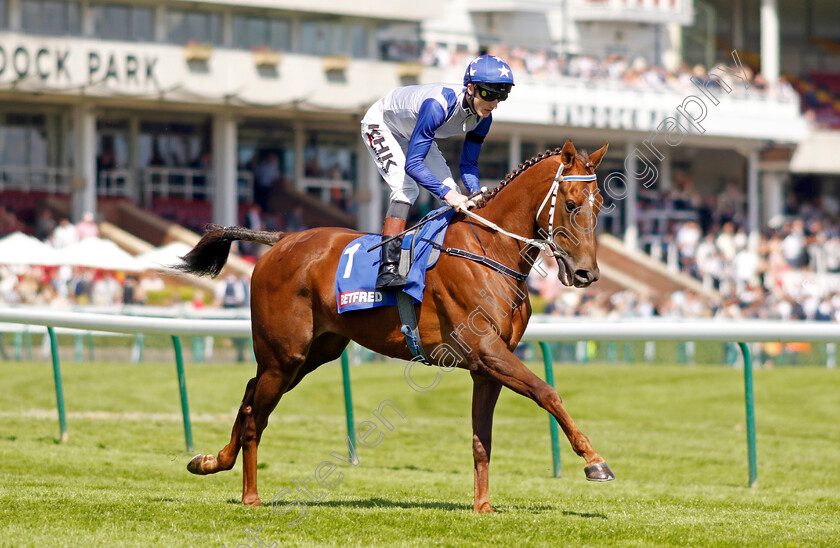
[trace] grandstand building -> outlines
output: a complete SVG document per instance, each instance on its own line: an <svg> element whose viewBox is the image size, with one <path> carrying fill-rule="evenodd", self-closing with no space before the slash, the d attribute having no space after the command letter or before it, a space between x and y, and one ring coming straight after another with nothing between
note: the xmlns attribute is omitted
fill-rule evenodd
<svg viewBox="0 0 840 548"><path fill-rule="evenodd" d="M644 245L645 227L683 220L692 213L642 207L646 194L692 181L702 197L732 192L752 231L783 211L786 194L802 175L815 175L825 194L836 194L837 158L813 158L809 150L834 137L834 131L814 132L801 107L807 85L831 85L838 97L840 10L830 2L779 0L456 0L356 2L281 0L197 1L0 0L0 194L4 204L30 223L47 197L77 220L86 210L101 213L115 200L125 199L196 230L208 220L227 225L242 223L243 210L254 200L272 215L304 210L307 224L345 225L378 232L387 191L363 149L357 124L368 107L391 88L412 83L459 81L468 58L484 50L506 57L514 67L517 88L497 111L480 160L480 172L490 187L523 160L572 138L579 147L594 149L609 141L612 149L600 171L614 182L602 225L633 246ZM813 96L823 107L815 116L828 120L839 104L827 94ZM460 143L440 143L445 155L457 159ZM706 87L706 70L723 82Z"/></svg>

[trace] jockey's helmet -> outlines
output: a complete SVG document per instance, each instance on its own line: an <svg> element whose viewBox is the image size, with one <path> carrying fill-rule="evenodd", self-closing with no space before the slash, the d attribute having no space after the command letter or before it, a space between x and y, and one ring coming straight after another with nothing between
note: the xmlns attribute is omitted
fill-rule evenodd
<svg viewBox="0 0 840 548"><path fill-rule="evenodd" d="M467 67L464 76L463 86L472 83L481 97L489 101L496 99L505 100L510 92L514 82L512 71L509 65L499 57L490 55L481 55L472 60Z"/></svg>

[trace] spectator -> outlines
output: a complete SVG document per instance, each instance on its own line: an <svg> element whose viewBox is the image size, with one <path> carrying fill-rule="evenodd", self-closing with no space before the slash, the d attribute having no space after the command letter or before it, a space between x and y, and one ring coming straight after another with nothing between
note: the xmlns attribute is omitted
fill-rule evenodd
<svg viewBox="0 0 840 548"><path fill-rule="evenodd" d="M106 189L110 187L110 171L116 169L116 163L113 152L110 148L106 148L97 158L97 187Z"/></svg>
<svg viewBox="0 0 840 548"><path fill-rule="evenodd" d="M92 303L93 278L93 274L89 269L83 268L77 268L70 282L70 295L71 301L78 305L86 305Z"/></svg>
<svg viewBox="0 0 840 548"><path fill-rule="evenodd" d="M162 167L168 165L160 149L160 143L158 138L154 138L152 148L152 155L149 161L149 167Z"/></svg>
<svg viewBox="0 0 840 548"><path fill-rule="evenodd" d="M246 213L244 225L250 230L263 231L267 229L264 221L263 221L261 208L259 204L253 203L248 209ZM244 242L239 242L240 248L242 254L256 258L262 245L255 242Z"/></svg>
<svg viewBox="0 0 840 548"><path fill-rule="evenodd" d="M746 285L750 285L754 286L759 284L758 275L758 271L760 264L760 258L757 253L751 251L746 243L739 246L734 261L734 266L736 281L739 285L739 292L742 292Z"/></svg>
<svg viewBox="0 0 840 548"><path fill-rule="evenodd" d="M791 225L789 234L782 240L782 254L785 260L792 268L797 269L807 266L808 259L805 246L805 237L804 224L801 219L796 219Z"/></svg>
<svg viewBox="0 0 840 548"><path fill-rule="evenodd" d="M144 294L148 295L149 292L160 291L165 288L165 284L158 274L152 271L148 271L142 275L140 280L139 285Z"/></svg>
<svg viewBox="0 0 840 548"><path fill-rule="evenodd" d="M40 213L36 222L35 235L40 241L47 241L55 229L56 223L51 209L45 207Z"/></svg>
<svg viewBox="0 0 840 548"><path fill-rule="evenodd" d="M53 231L51 240L53 247L60 249L76 243L80 240L75 226L70 222L68 218L62 218Z"/></svg>
<svg viewBox="0 0 840 548"><path fill-rule="evenodd" d="M702 235L699 225L693 221L686 221L678 230L676 236L676 242L679 251L681 263L688 264L694 262L696 250Z"/></svg>
<svg viewBox="0 0 840 548"><path fill-rule="evenodd" d="M304 230L307 228L303 220L303 207L298 205L286 215L284 231L289 232L295 232Z"/></svg>
<svg viewBox="0 0 840 548"><path fill-rule="evenodd" d="M245 226L250 229L260 231L265 230L265 224L262 218L262 209L258 203L253 203L248 209L245 220Z"/></svg>
<svg viewBox="0 0 840 548"><path fill-rule="evenodd" d="M245 282L237 277L233 274L228 274L221 283L217 284L215 297L218 305L224 308L238 308L246 306L247 300L247 287Z"/></svg>
<svg viewBox="0 0 840 548"><path fill-rule="evenodd" d="M724 261L729 262L733 261L737 252L735 237L735 225L731 222L727 222L723 225L723 229L716 239L716 245L719 253Z"/></svg>
<svg viewBox="0 0 840 548"><path fill-rule="evenodd" d="M89 238L99 238L99 228L95 221L93 213L87 211L83 216L81 221L76 225L76 229L79 241Z"/></svg>
<svg viewBox="0 0 840 548"><path fill-rule="evenodd" d="M216 303L226 309L240 308L247 306L248 300L248 286L246 280L242 278L238 278L233 274L228 274L224 280L216 286ZM244 351L246 339L238 337L232 339L237 352L236 362L244 362Z"/></svg>
<svg viewBox="0 0 840 548"><path fill-rule="evenodd" d="M207 196L208 176L212 175L212 152L208 150L203 150L200 155L193 159L189 166L192 169L197 171L193 177L194 191L194 197L200 199L205 199Z"/></svg>
<svg viewBox="0 0 840 548"><path fill-rule="evenodd" d="M123 287L111 271L103 271L93 283L92 287L91 296L92 304L99 306L113 306L120 303L123 295Z"/></svg>
<svg viewBox="0 0 840 548"><path fill-rule="evenodd" d="M26 227L20 221L17 217L14 212L4 207L0 207L0 236L10 234L19 231L25 231Z"/></svg>
<svg viewBox="0 0 840 548"><path fill-rule="evenodd" d="M123 292L122 301L124 305L142 305L146 303L146 295L136 276L128 276L123 285Z"/></svg>
<svg viewBox="0 0 840 548"><path fill-rule="evenodd" d="M261 207L262 211L270 211L270 199L273 186L280 177L280 169L279 158L276 152L271 151L264 154L255 171L254 186L254 201Z"/></svg>

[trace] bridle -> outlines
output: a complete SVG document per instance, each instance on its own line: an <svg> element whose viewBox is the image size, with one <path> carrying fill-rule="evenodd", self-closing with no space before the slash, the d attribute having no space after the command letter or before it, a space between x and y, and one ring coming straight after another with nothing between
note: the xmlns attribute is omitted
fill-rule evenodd
<svg viewBox="0 0 840 548"><path fill-rule="evenodd" d="M559 187L560 183L564 181L581 182L590 182L598 180L596 175L571 175L563 176L563 172L566 166L561 163L551 185L536 214L535 221L538 225L539 218L546 205L551 202L549 210L548 239L532 238L527 238L507 231L490 221L466 209L460 211L465 215L482 223L495 231L522 242L531 247L538 247L543 251L552 253L557 258L566 254L553 239L554 226L554 218ZM594 194L589 195L590 206L594 206Z"/></svg>

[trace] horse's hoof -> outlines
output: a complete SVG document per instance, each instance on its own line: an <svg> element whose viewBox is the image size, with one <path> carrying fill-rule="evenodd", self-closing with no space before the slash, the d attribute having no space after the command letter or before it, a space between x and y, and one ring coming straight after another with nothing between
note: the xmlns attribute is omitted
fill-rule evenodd
<svg viewBox="0 0 840 548"><path fill-rule="evenodd" d="M198 454L192 458L189 462L187 466L188 471L194 474L201 475L206 475L206 472L202 471L202 465L205 457L206 456L202 454Z"/></svg>
<svg viewBox="0 0 840 548"><path fill-rule="evenodd" d="M615 476L605 461L591 465L585 468L586 479L590 481L603 482L610 481L615 479Z"/></svg>
<svg viewBox="0 0 840 548"><path fill-rule="evenodd" d="M242 500L242 504L245 505L257 507L262 506L262 505L261 501L259 497L251 497L247 498L243 498Z"/></svg>
<svg viewBox="0 0 840 548"><path fill-rule="evenodd" d="M474 513L480 513L478 514L489 513L496 513L493 507L488 503L484 503L480 506L475 506L474 509Z"/></svg>

